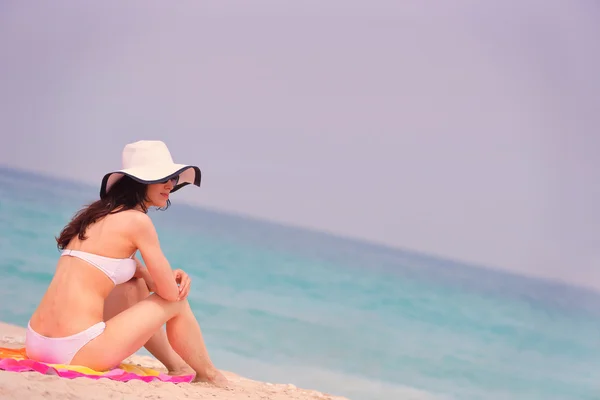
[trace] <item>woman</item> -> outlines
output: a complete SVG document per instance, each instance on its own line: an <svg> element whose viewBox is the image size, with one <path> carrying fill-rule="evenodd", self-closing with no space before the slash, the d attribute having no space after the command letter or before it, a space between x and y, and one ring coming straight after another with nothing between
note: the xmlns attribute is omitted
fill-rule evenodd
<svg viewBox="0 0 600 400"><path fill-rule="evenodd" d="M99 200L78 212L62 231L57 239L58 248L62 250L53 279L29 322L26 335L26 350L29 358L46 363L81 365L100 370L112 368L144 346L166 366L171 374L195 373L195 381L204 381L225 387L227 380L213 365L205 347L201 331L187 300L190 287L190 278L183 270L172 270L161 249L156 230L147 213L149 207L167 208L170 204L169 195L189 183L200 187L201 174L198 167L174 163L165 144L159 141L139 141L125 146L122 157L123 169L105 175L102 181ZM134 255L139 251L144 261L145 268ZM161 328L166 322L166 332Z"/></svg>

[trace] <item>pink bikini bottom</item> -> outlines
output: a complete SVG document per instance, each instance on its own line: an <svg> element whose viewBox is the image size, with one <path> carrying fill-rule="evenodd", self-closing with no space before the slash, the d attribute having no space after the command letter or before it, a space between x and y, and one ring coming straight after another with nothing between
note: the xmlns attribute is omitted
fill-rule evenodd
<svg viewBox="0 0 600 400"><path fill-rule="evenodd" d="M29 358L39 362L50 364L58 364L69 365L76 354L80 349L92 340L104 332L106 326L105 322L100 322L83 331L70 336L57 338L50 338L39 334L32 329L29 323L27 328L25 341L26 353Z"/></svg>

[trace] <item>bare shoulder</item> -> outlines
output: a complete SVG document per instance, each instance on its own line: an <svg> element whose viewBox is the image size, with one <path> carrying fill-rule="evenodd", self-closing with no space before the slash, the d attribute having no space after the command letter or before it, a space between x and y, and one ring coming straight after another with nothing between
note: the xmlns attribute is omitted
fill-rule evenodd
<svg viewBox="0 0 600 400"><path fill-rule="evenodd" d="M116 216L120 214L118 224L120 230L124 235L133 245L133 246L142 251L142 256L146 259L143 249L147 249L150 246L155 246L158 242L158 235L152 220L147 214L134 210L127 210L113 215Z"/></svg>
<svg viewBox="0 0 600 400"><path fill-rule="evenodd" d="M123 212L127 222L133 230L137 231L142 230L154 230L154 225L152 219L145 213L134 210L129 210Z"/></svg>
<svg viewBox="0 0 600 400"><path fill-rule="evenodd" d="M147 214L134 210L125 210L112 215L113 221L117 222L121 228L120 229L133 234L139 234L140 232L155 231L154 225L151 219Z"/></svg>

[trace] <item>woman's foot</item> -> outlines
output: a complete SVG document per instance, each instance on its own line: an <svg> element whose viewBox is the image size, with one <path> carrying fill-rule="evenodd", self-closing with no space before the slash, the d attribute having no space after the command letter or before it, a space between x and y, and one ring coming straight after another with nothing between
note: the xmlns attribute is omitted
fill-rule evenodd
<svg viewBox="0 0 600 400"><path fill-rule="evenodd" d="M175 376L181 376L194 375L196 374L194 370L186 364L187 365L185 365L181 367L170 369L168 371L168 375Z"/></svg>
<svg viewBox="0 0 600 400"><path fill-rule="evenodd" d="M215 367L202 374L197 373L192 382L203 382L212 384L218 387L224 388L228 386L229 382L225 376L219 371Z"/></svg>

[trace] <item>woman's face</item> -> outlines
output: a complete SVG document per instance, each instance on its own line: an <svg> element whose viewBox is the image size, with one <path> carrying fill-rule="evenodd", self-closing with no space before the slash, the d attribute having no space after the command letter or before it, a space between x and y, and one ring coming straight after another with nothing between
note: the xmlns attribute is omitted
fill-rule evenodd
<svg viewBox="0 0 600 400"><path fill-rule="evenodd" d="M153 206L161 208L166 206L169 199L169 195L171 191L178 182L178 176L164 182L162 183L148 184L146 196L148 200L148 206Z"/></svg>

